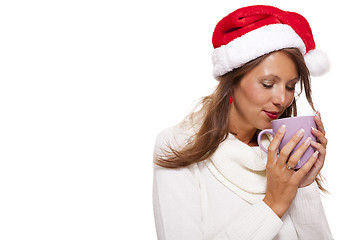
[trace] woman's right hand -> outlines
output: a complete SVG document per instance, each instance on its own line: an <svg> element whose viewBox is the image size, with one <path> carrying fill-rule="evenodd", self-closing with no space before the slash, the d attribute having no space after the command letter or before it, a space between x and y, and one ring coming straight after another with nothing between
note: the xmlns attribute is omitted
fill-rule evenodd
<svg viewBox="0 0 360 240"><path fill-rule="evenodd" d="M277 132L269 146L267 156L268 157L266 169L267 179L267 188L265 197L263 201L281 218L290 206L295 197L300 183L304 176L308 173L318 157L318 152L315 152L310 158L297 172L292 169L289 169L285 166L295 167L300 158L310 145L311 141L309 140L304 142L290 158L288 157L297 144L302 138L304 134L303 130L299 130L283 148L278 154L278 151L280 143L285 133L285 126L283 125Z"/></svg>

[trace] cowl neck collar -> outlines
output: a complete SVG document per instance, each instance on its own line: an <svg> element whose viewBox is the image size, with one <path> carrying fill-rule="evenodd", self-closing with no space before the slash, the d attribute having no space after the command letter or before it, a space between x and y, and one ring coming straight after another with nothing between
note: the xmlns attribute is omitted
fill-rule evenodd
<svg viewBox="0 0 360 240"><path fill-rule="evenodd" d="M266 191L266 169L267 155L258 147L251 147L237 139L233 134L229 134L227 138L221 143L216 151L209 159L205 160L207 166L216 179L242 198L250 203L253 203L264 198ZM263 145L267 148L271 141L265 133L262 140Z"/></svg>

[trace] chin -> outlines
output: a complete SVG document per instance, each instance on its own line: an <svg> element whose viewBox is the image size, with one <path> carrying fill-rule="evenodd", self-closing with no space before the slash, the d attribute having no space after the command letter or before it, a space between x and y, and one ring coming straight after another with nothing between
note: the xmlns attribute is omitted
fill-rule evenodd
<svg viewBox="0 0 360 240"><path fill-rule="evenodd" d="M268 129L272 128L271 123L271 121L267 121L265 122L264 122L258 125L257 129L261 130Z"/></svg>

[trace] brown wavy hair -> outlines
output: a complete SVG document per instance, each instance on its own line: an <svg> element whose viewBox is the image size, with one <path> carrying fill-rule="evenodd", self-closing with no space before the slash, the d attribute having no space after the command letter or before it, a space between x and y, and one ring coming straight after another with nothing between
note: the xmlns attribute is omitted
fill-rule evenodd
<svg viewBox="0 0 360 240"><path fill-rule="evenodd" d="M229 108L230 110L229 102L231 90L242 78L245 74L253 69L267 57L270 53L259 57L232 71L218 78L220 82L212 94L203 97L199 104L200 110L196 112L192 112L184 119L183 124L190 123L197 131L182 149L176 149L168 144L167 149L169 150L162 149L164 156L154 155L154 163L162 167L169 168L175 168L184 167L208 159L217 149L220 143L226 139L229 133L228 124ZM287 54L295 63L300 77L300 92L298 96L305 90L305 95L308 102L312 109L315 110L311 95L311 81L309 72L302 54L297 48L286 48L279 51ZM295 99L279 118L284 118L293 116L297 116L297 108ZM319 174L316 181L321 190L326 191L321 184L323 177ZM256 136L259 132L257 130Z"/></svg>

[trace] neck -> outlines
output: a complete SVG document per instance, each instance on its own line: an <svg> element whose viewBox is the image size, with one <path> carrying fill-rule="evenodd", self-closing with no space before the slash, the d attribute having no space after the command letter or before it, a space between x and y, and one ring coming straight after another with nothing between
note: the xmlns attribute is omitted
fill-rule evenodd
<svg viewBox="0 0 360 240"><path fill-rule="evenodd" d="M257 146L257 128L252 125L254 124L249 123L241 113L236 107L233 103L229 111L228 128L229 132L236 136L237 139L250 146Z"/></svg>
<svg viewBox="0 0 360 240"><path fill-rule="evenodd" d="M240 128L236 126L232 125L229 121L228 129L229 127L229 132L235 136L238 139L244 143L250 146L257 146L257 129L251 128L253 129L248 129Z"/></svg>

